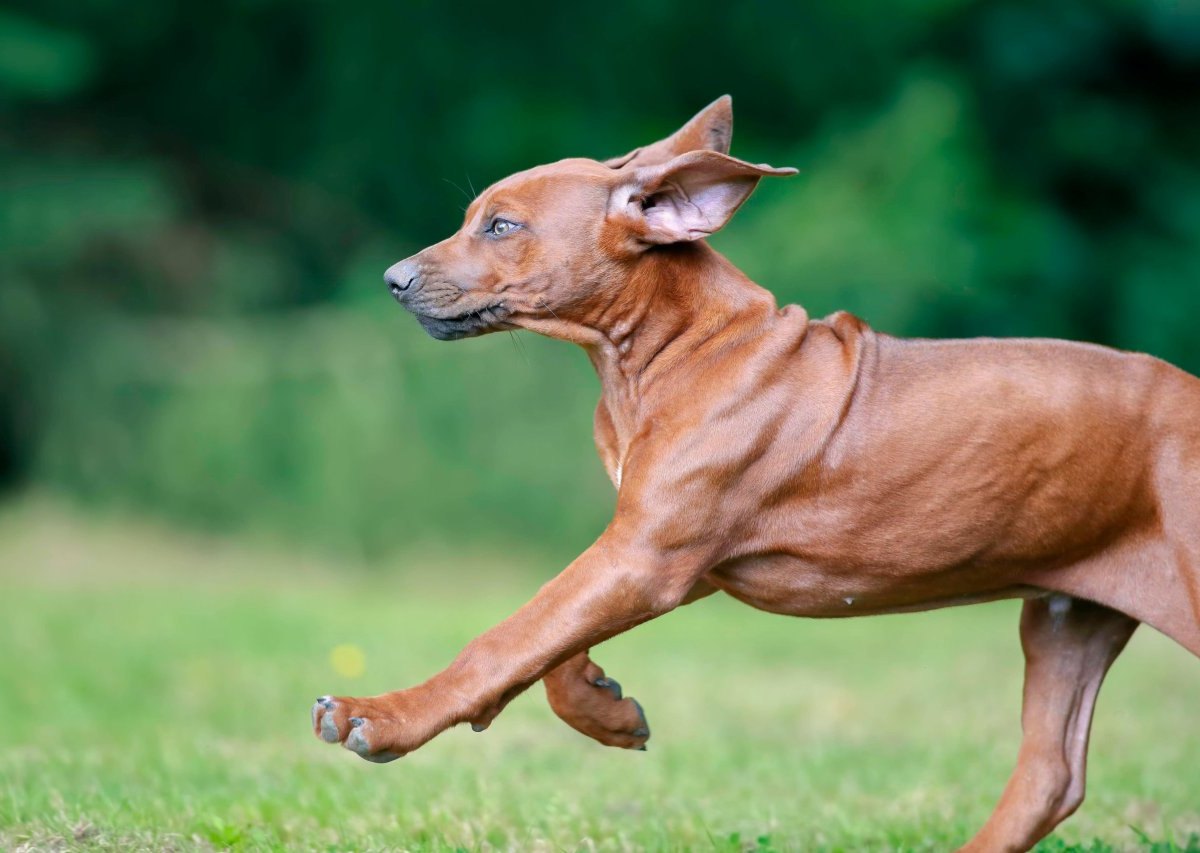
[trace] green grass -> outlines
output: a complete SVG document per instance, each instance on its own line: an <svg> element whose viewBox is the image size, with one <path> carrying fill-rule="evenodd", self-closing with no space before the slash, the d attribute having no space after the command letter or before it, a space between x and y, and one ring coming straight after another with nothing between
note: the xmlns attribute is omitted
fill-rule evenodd
<svg viewBox="0 0 1200 853"><path fill-rule="evenodd" d="M1017 605L1012 602L920 615L823 622L768 616L726 600L711 598L599 647L595 656L646 708L654 734L646 754L604 749L567 728L550 714L539 686L513 703L486 734L456 728L400 762L378 767L312 738L307 712L315 696L327 692L373 693L419 681L450 660L460 646L529 597L552 568L515 556L412 555L385 566L347 568L111 520L104 525L24 503L0 513L0 677L8 707L0 733L0 848L471 850L949 850L983 823L1010 770L1019 737L1020 657L1016 636ZM1166 849L1200 831L1200 661L1144 628L1114 670L1099 703L1087 803L1042 849ZM328 652L343 642L366 651L367 672L356 680L335 675Z"/></svg>

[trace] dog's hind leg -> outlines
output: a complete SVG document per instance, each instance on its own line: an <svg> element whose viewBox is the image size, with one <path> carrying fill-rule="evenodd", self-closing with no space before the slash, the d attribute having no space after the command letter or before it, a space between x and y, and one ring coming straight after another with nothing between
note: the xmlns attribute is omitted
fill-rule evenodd
<svg viewBox="0 0 1200 853"><path fill-rule="evenodd" d="M1104 676L1139 623L1125 614L1090 602L1058 594L1025 602L1020 627L1026 666L1022 719L1023 737L1016 768L996 808L984 827L962 850L974 853L1027 850L1079 807L1084 797L1087 746L1095 700Z"/></svg>
<svg viewBox="0 0 1200 853"><path fill-rule="evenodd" d="M643 708L636 700L623 696L621 686L589 658L588 651L569 659L544 676L543 681L549 703L555 714L573 728L605 745L631 749L644 749L650 732ZM712 594L718 590L706 582L700 581L681 603L688 604Z"/></svg>
<svg viewBox="0 0 1200 853"><path fill-rule="evenodd" d="M1200 435L1193 439L1193 449L1188 452L1177 446L1169 447L1164 451L1158 482L1161 523L1171 550L1172 564L1177 581L1173 594L1156 596L1157 609L1166 610L1164 621L1170 616L1177 625L1172 636L1194 654L1200 657ZM1187 607L1183 606L1178 590L1186 593Z"/></svg>

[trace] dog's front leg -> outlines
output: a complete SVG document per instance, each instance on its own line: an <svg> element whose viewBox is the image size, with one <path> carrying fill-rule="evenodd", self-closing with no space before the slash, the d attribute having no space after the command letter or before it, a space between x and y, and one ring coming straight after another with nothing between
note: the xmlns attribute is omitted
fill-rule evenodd
<svg viewBox="0 0 1200 853"><path fill-rule="evenodd" d="M597 643L669 611L683 602L706 567L697 559L674 553L667 558L656 550L619 535L611 529L511 617L471 642L448 668L417 687L370 697L321 697L313 707L312 720L315 732L325 741L338 742L370 761L390 761L415 749L445 729L462 722L483 719L560 664Z"/></svg>
<svg viewBox="0 0 1200 853"><path fill-rule="evenodd" d="M550 706L556 715L574 729L604 745L630 749L644 749L651 732L643 710L637 700L623 695L621 686L593 661L586 650L565 661L546 674L542 679ZM715 593L717 589L705 581L699 581L687 594L681 604L687 604Z"/></svg>

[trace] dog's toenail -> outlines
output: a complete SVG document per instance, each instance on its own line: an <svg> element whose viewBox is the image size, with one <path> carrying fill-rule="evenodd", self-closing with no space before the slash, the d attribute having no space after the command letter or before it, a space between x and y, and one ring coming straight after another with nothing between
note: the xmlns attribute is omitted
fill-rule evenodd
<svg viewBox="0 0 1200 853"><path fill-rule="evenodd" d="M622 699L622 689L620 684L612 678L602 677L593 682L594 686L609 690L617 700Z"/></svg>
<svg viewBox="0 0 1200 853"><path fill-rule="evenodd" d="M329 710L333 708L335 704L331 696L326 695L318 698L317 703L327 710Z"/></svg>
<svg viewBox="0 0 1200 853"><path fill-rule="evenodd" d="M644 744L636 749L638 750L636 751L641 751L645 752L648 751L648 746Z"/></svg>
<svg viewBox="0 0 1200 853"><path fill-rule="evenodd" d="M645 727L639 727L632 732L633 737L645 737L649 735L649 730Z"/></svg>
<svg viewBox="0 0 1200 853"><path fill-rule="evenodd" d="M485 731L487 727L485 725L477 723L471 723L471 727L474 732L479 733Z"/></svg>
<svg viewBox="0 0 1200 853"><path fill-rule="evenodd" d="M634 705L639 715L639 718L643 726L648 727L648 722L644 710L638 701L630 696L630 700Z"/></svg>
<svg viewBox="0 0 1200 853"><path fill-rule="evenodd" d="M361 727L365 722L364 718L358 717L352 717L348 719L350 724L353 728Z"/></svg>
<svg viewBox="0 0 1200 853"><path fill-rule="evenodd" d="M356 728L351 730L344 743L345 747L355 752L361 756L366 757L371 753L371 747L363 734L365 730L361 728Z"/></svg>

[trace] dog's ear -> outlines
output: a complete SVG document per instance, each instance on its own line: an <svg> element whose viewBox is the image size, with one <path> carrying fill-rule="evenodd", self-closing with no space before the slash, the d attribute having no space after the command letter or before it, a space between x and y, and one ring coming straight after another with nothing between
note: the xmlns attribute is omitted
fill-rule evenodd
<svg viewBox="0 0 1200 853"><path fill-rule="evenodd" d="M674 243L701 239L721 229L753 191L761 178L771 176L792 176L799 171L793 168L775 168L764 164L754 165L714 151L699 150L684 154L664 164L636 169L628 180L617 187L610 198L610 215L623 220L639 243L652 245Z"/></svg>
<svg viewBox="0 0 1200 853"><path fill-rule="evenodd" d="M699 150L709 150L728 155L731 146L733 125L732 100L729 95L724 95L703 109L682 127L669 137L649 145L640 147L623 156L604 161L610 168L626 170L665 163L684 153Z"/></svg>

